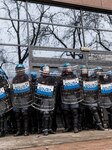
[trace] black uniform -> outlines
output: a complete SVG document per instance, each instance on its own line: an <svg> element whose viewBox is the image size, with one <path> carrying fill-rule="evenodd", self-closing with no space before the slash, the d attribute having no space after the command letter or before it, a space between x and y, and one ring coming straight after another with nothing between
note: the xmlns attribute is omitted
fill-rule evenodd
<svg viewBox="0 0 112 150"><path fill-rule="evenodd" d="M37 113L36 109L32 107L34 105L31 105L31 107L29 107L29 130L30 130L32 134L36 133L37 129ZM35 72L30 72L30 75L32 87L32 99L34 103L35 92L35 88L37 80L37 73Z"/></svg>
<svg viewBox="0 0 112 150"><path fill-rule="evenodd" d="M82 75L82 79L83 93L84 99L82 103L83 105L89 108L95 120L96 124L98 128L98 129L103 130L104 130L102 126L101 120L98 113L98 92L99 88L98 85L98 81L96 77L97 76L88 76L88 74L84 74L86 75Z"/></svg>
<svg viewBox="0 0 112 150"><path fill-rule="evenodd" d="M5 132L6 128L6 113L12 109L11 101L10 98L9 94L10 94L9 84L7 80L2 76L4 75L0 75L0 115L1 123L0 121L1 125L1 132L0 136L4 136L6 131Z"/></svg>
<svg viewBox="0 0 112 150"><path fill-rule="evenodd" d="M100 76L99 77L99 82L100 86L99 95L99 107L103 109L106 109L110 114L109 113L110 122L110 126L112 129L112 80L110 75L105 75L107 74ZM105 120L104 122L104 123L106 127Z"/></svg>
<svg viewBox="0 0 112 150"><path fill-rule="evenodd" d="M18 131L16 134L17 136L20 135L21 135L21 121L20 121L22 116L23 116L24 128L24 135L28 135L28 109L33 102L31 92L32 94L31 84L29 78L29 76L27 74L23 73L19 75L17 75L15 76L12 82L13 90L13 108L16 114L17 127Z"/></svg>
<svg viewBox="0 0 112 150"><path fill-rule="evenodd" d="M65 121L65 131L69 131L73 129L75 133L78 132L78 114L79 102L82 100L80 92L80 86L79 79L76 77L77 76L72 73L74 72L63 72L61 77L60 86L61 87L60 90L61 99L62 107L64 113ZM71 125L72 123L72 127Z"/></svg>
<svg viewBox="0 0 112 150"><path fill-rule="evenodd" d="M45 134L43 135L48 135L48 133L53 133L52 128L52 117L55 105L55 87L56 85L55 78L48 75L42 76L44 75L42 75L38 78L37 83L35 90L35 101L34 105L37 110L38 110L38 115L39 119L38 124L39 122L38 126L39 130L40 130Z"/></svg>

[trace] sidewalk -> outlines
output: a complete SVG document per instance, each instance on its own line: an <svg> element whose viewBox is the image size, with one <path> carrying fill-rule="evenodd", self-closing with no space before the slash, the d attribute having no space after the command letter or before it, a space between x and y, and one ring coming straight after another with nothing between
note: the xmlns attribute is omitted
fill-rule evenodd
<svg viewBox="0 0 112 150"><path fill-rule="evenodd" d="M31 135L26 137L24 136L15 137L13 136L9 136L1 138L0 139L0 150L16 150L20 149L24 150L28 149L29 150L78 150L75 148L78 148L78 142L80 147L82 142L82 149L78 149L79 150L96 150L95 145L101 142L101 146L103 143L103 147L107 145L109 141L111 148L109 149L101 149L104 150L112 150L112 130L100 131L96 130L92 131L83 131L79 133L73 134L75 133L58 133L46 136L40 135ZM90 145L89 149L83 149L85 147L83 146L88 144L86 143L90 143ZM107 143L103 142L106 141L107 141ZM84 144L85 142L86 144ZM99 148L98 150L100 150ZM94 145L91 145L92 144Z"/></svg>

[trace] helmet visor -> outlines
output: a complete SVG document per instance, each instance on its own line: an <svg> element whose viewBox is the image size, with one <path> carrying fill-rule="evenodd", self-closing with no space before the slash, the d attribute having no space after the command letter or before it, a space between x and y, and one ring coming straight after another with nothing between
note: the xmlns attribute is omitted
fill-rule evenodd
<svg viewBox="0 0 112 150"><path fill-rule="evenodd" d="M43 74L49 74L50 70L51 69L47 66L46 66L44 67L43 68Z"/></svg>
<svg viewBox="0 0 112 150"><path fill-rule="evenodd" d="M84 68L80 71L82 71L82 74L88 74L88 69L86 68Z"/></svg>

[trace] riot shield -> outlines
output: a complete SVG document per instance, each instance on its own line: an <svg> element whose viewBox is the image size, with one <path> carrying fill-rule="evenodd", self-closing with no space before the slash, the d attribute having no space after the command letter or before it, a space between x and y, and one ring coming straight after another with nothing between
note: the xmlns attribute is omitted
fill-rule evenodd
<svg viewBox="0 0 112 150"><path fill-rule="evenodd" d="M12 108L11 100L10 99L8 94L5 90L3 86L1 89L0 87L0 115L1 115L11 110Z"/></svg>
<svg viewBox="0 0 112 150"><path fill-rule="evenodd" d="M112 99L111 101L112 95L112 82L110 83L104 84L100 84L100 92L99 105L101 108L108 108L112 106Z"/></svg>
<svg viewBox="0 0 112 150"><path fill-rule="evenodd" d="M33 103L33 97L32 84L29 74L30 70L29 72L29 68L24 68L26 69L21 70L23 69L18 70L14 73L15 75L12 80L12 87L11 85L12 89L13 96L12 103L14 108L26 108L30 107Z"/></svg>
<svg viewBox="0 0 112 150"><path fill-rule="evenodd" d="M81 87L79 79L79 67L78 65L74 66L70 66L72 65L68 66L69 68L69 70L70 68L72 73L73 71L73 75L70 77L69 78L65 76L62 76L61 79L62 83L61 88L61 97L62 103L67 104L75 104L80 103L83 99L82 100L81 90L80 92ZM63 74L64 70L66 70L66 67L61 67L59 68L62 72Z"/></svg>
<svg viewBox="0 0 112 150"><path fill-rule="evenodd" d="M34 102L32 106L36 109L42 111L50 111L54 110L55 101L54 86L55 85L46 85L38 83L37 83L35 91Z"/></svg>

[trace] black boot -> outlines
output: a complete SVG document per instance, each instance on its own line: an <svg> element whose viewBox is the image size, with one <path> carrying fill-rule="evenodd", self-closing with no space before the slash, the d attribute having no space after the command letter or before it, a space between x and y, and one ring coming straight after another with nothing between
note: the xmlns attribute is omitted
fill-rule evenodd
<svg viewBox="0 0 112 150"><path fill-rule="evenodd" d="M43 131L44 135L48 135L49 125L49 112L44 112L43 117L42 121L43 119Z"/></svg>
<svg viewBox="0 0 112 150"><path fill-rule="evenodd" d="M65 127L64 132L70 132L71 130L71 128L66 128Z"/></svg>
<svg viewBox="0 0 112 150"><path fill-rule="evenodd" d="M24 125L24 136L28 136L29 135L28 128L28 113L26 112L23 113Z"/></svg>
<svg viewBox="0 0 112 150"><path fill-rule="evenodd" d="M97 123L98 130L100 130L104 131L105 130L102 125L101 123Z"/></svg>
<svg viewBox="0 0 112 150"><path fill-rule="evenodd" d="M21 131L18 130L15 135L16 136L18 136L22 135Z"/></svg>
<svg viewBox="0 0 112 150"><path fill-rule="evenodd" d="M74 128L74 133L78 133L79 131L77 127Z"/></svg>
<svg viewBox="0 0 112 150"><path fill-rule="evenodd" d="M79 132L78 127L78 111L79 110L75 109L73 110L72 111L73 124L73 127L74 133L78 133Z"/></svg>
<svg viewBox="0 0 112 150"><path fill-rule="evenodd" d="M34 125L38 124L36 122L37 115L36 114L36 110L34 110L34 109L30 107L29 109L29 113L30 123L31 121L29 128L31 125L31 134L35 134L36 130L36 126Z"/></svg>
<svg viewBox="0 0 112 150"><path fill-rule="evenodd" d="M46 136L49 134L47 129L45 129L44 131L43 129L43 134Z"/></svg>
<svg viewBox="0 0 112 150"><path fill-rule="evenodd" d="M55 132L51 129L50 128L48 132L51 134L55 134Z"/></svg>
<svg viewBox="0 0 112 150"><path fill-rule="evenodd" d="M70 123L71 125L70 120L71 115L70 117L70 111L65 110L63 111L65 123L63 124L65 124L65 128L64 132L70 132L72 130L71 127Z"/></svg>
<svg viewBox="0 0 112 150"><path fill-rule="evenodd" d="M52 134L56 134L55 133L52 129L52 122L53 116L53 112L50 112L49 119L49 128L48 133Z"/></svg>
<svg viewBox="0 0 112 150"><path fill-rule="evenodd" d="M32 127L31 132L33 134L35 134L35 129L36 128Z"/></svg>
<svg viewBox="0 0 112 150"><path fill-rule="evenodd" d="M82 123L83 114L80 114L78 118L78 127L79 131L82 131L83 128Z"/></svg>
<svg viewBox="0 0 112 150"><path fill-rule="evenodd" d="M24 133L24 136L28 136L29 134L28 130L27 132L26 130Z"/></svg>
<svg viewBox="0 0 112 150"><path fill-rule="evenodd" d="M15 135L15 136L19 136L22 135L21 130L21 122L20 124L21 119L20 116L21 118L20 112L16 112L15 114L17 125L17 131Z"/></svg>
<svg viewBox="0 0 112 150"><path fill-rule="evenodd" d="M5 132L3 131L0 132L0 137L4 137L5 136Z"/></svg>
<svg viewBox="0 0 112 150"><path fill-rule="evenodd" d="M109 114L109 126L112 130L112 114Z"/></svg>
<svg viewBox="0 0 112 150"><path fill-rule="evenodd" d="M99 115L97 111L96 110L93 114L94 118L96 122L97 128L98 126L98 130L102 130L103 132L104 129L101 122Z"/></svg>
<svg viewBox="0 0 112 150"><path fill-rule="evenodd" d="M42 130L40 129L38 129L37 133L40 134L42 133Z"/></svg>
<svg viewBox="0 0 112 150"><path fill-rule="evenodd" d="M15 136L19 136L23 134L21 132L21 128L20 125L21 127L20 120L17 120L17 131L15 135Z"/></svg>
<svg viewBox="0 0 112 150"><path fill-rule="evenodd" d="M38 119L37 121L38 127L38 132L37 130L38 134L40 134L42 133L42 128L43 122L42 124L43 118L43 114L39 111L37 111L37 115Z"/></svg>
<svg viewBox="0 0 112 150"><path fill-rule="evenodd" d="M4 137L5 136L4 125L4 116L2 114L1 119L1 128L0 137Z"/></svg>

